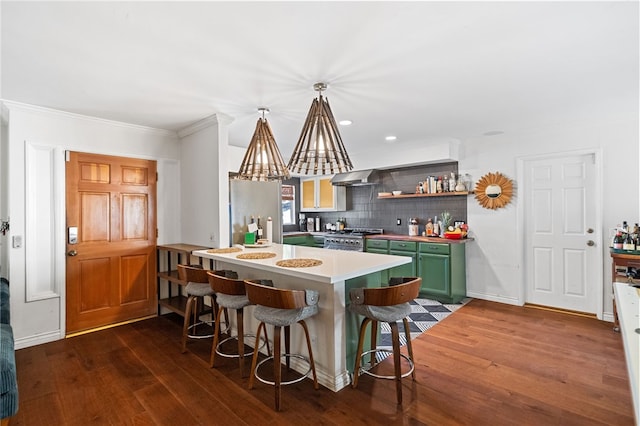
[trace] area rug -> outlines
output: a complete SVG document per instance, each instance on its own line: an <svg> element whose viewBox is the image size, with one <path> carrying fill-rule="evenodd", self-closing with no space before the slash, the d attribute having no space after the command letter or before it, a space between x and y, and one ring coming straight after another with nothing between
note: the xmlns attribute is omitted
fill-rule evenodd
<svg viewBox="0 0 640 426"><path fill-rule="evenodd" d="M412 340L416 338L439 322L445 319L471 299L467 298L457 304L443 304L435 300L418 298L411 302L412 312L409 318L410 333ZM381 333L381 337L377 347L391 350L392 346L391 339L391 330L388 323L380 323ZM407 345L404 331L404 327L400 321L398 327L401 346ZM390 354L378 352L377 357L383 359Z"/></svg>

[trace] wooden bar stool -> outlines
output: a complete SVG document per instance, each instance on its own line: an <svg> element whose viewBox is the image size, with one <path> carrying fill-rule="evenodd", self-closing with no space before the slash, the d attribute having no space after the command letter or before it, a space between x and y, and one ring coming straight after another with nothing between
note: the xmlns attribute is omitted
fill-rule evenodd
<svg viewBox="0 0 640 426"><path fill-rule="evenodd" d="M257 364L259 350L254 351L249 382L249 389L253 389L253 381L254 377L263 383L273 385L275 392L275 407L276 411L280 410L281 385L293 384L304 380L312 372L314 388L318 390L318 385L310 338L305 319L318 314L318 292L313 290L300 290L280 289L261 284L259 280L246 280L245 283L247 295L251 303L257 305L254 310L254 317L260 321L254 348L258 347L262 329L266 330L265 324L274 325L273 355ZM309 357L290 353L290 326L296 323L300 324L304 330ZM300 377L283 383L280 358L285 358L287 369L290 369L290 358L296 358L306 361L309 365L309 369ZM274 381L269 381L259 376L258 371L260 366L273 358L274 363ZM281 330L284 326L285 342L285 352L281 354Z"/></svg>
<svg viewBox="0 0 640 426"><path fill-rule="evenodd" d="M244 378L244 357L253 355L254 351L246 352L244 342L246 337L255 337L255 334L244 334L244 307L249 306L251 303L246 294L244 280L238 279L238 274L232 271L221 270L219 271L208 271L207 275L211 289L216 293L216 299L219 307L215 322L214 337L211 353L210 366L214 366L216 354L229 358L239 358L239 363L240 375ZM223 309L232 309L236 311L237 334L220 341L220 326L221 316ZM223 352L221 348L226 342L237 338L237 352L233 353ZM259 349L266 344L269 356L270 352L265 325L261 324L264 329L265 337L264 343Z"/></svg>
<svg viewBox="0 0 640 426"><path fill-rule="evenodd" d="M196 327L203 324L212 326L214 321L200 321L199 317L201 309L198 305L200 299L202 302L202 307L204 307L204 297L209 296L211 299L212 312L212 317L215 318L218 311L215 292L211 289L208 279L207 271L200 266L184 265L179 264L177 267L179 278L187 283L185 290L188 296L185 310L183 326L182 341L182 353L186 352L186 346L187 338L200 339L213 337L213 333L204 335L199 335L195 334ZM228 313L225 316L228 325ZM193 323L191 323L191 316L193 316ZM192 329L194 334L189 334Z"/></svg>
<svg viewBox="0 0 640 426"><path fill-rule="evenodd" d="M352 312L364 316L360 329L358 346L353 374L352 386L356 389L360 373L368 374L376 378L395 380L396 384L397 403L402 404L402 384L401 379L411 374L415 381L415 371L409 326L407 318L412 311L409 302L418 297L422 278L406 277L404 278L391 278L388 287L372 288L352 288L349 294L351 303L349 308ZM391 326L392 336L392 351L394 363L394 376L388 376L376 374L361 366L361 358L369 354L371 355L371 368L375 365L375 352L390 352L386 349L376 348L377 327L379 321L387 322ZM401 353L397 321L403 321L407 343L408 356ZM371 350L363 352L366 327L371 322ZM409 362L409 370L403 374L401 370L401 356Z"/></svg>

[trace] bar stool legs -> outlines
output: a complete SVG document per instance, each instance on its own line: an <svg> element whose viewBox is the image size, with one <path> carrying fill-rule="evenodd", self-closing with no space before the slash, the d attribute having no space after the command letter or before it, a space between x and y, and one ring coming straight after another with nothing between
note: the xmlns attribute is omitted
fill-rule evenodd
<svg viewBox="0 0 640 426"><path fill-rule="evenodd" d="M356 388L358 384L359 376L361 372L377 378L388 379L394 379L396 386L397 403L402 405L402 378L410 376L415 380L415 368L413 362L413 353L411 341L409 324L407 319L403 317L403 321L407 343L408 356L401 353L400 346L399 332L397 322L390 322L392 342L392 352L394 367L394 376L385 376L372 373L366 370L361 367L361 359L367 355L370 355L370 366L376 365L376 352L390 352L385 349L375 349L377 344L377 328L378 322L366 317L362 323L360 329L357 352L355 360L356 364L354 369L352 387ZM363 353L364 339L366 331L366 327L371 323L371 345L372 349ZM409 364L409 371L402 373L401 362L401 358L405 358Z"/></svg>
<svg viewBox="0 0 640 426"><path fill-rule="evenodd" d="M397 403L402 405L402 383L401 379L410 375L415 381L415 369L408 317L412 311L409 302L418 296L422 278L416 277L391 278L388 287L372 288L352 288L349 293L350 301L349 310L364 317L360 327L358 345L353 373L352 387L357 388L360 372L381 379L391 379L395 381L396 389ZM393 357L394 375L381 375L362 367L362 358L369 354L371 368L376 364L375 356L377 352L391 353ZM387 322L391 328L392 346L392 351L377 347L377 334L378 322ZM398 326L397 322L403 320L407 344L408 356L401 353ZM371 350L363 352L364 339L366 335L366 327L371 323ZM409 368L407 372L402 372L401 357L408 362Z"/></svg>
<svg viewBox="0 0 640 426"><path fill-rule="evenodd" d="M284 330L278 325L274 325L274 329L273 356L270 356L258 364L258 351L254 352L252 360L251 373L248 388L253 389L255 378L267 384L271 384L274 386L275 410L280 412L281 390L281 386L295 383L305 379L309 372L294 380L282 382L282 366L280 359L284 357L287 370L290 370L290 358L293 357L304 359L303 356L290 354L290 326L284 326ZM309 357L310 371L312 374L315 390L319 389L310 338L307 326L304 320L297 322L302 326L304 330ZM274 367L274 382L270 382L259 377L256 371L259 366L267 361L273 357ZM261 322L256 336L255 347L259 346L261 333L264 331L266 341L266 328L265 323ZM285 342L285 353L281 354L281 332L284 331Z"/></svg>
<svg viewBox="0 0 640 426"><path fill-rule="evenodd" d="M245 338L253 335L244 335L244 309L241 308L236 309L237 337L237 356L239 360L240 377L244 377L244 367L245 355L252 355L257 349L256 348L260 349L263 346L256 346L250 353L245 353ZM210 359L210 367L214 366L217 353L218 354L227 357L236 357L236 355L227 355L219 351L218 347L222 343L234 337L229 337L221 342L220 339L220 322L222 313L222 309L219 308L215 323L214 338ZM271 351L269 346L269 342L267 338L266 328L263 325L265 337L264 342L266 344L268 355L271 356ZM229 324L228 319L227 320L227 324Z"/></svg>

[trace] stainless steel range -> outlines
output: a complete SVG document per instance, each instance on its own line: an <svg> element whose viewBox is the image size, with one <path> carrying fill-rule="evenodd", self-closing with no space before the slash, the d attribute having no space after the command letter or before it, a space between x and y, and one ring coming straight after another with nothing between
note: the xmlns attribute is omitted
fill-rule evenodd
<svg viewBox="0 0 640 426"><path fill-rule="evenodd" d="M364 237L367 235L383 234L383 229L359 228L345 228L344 231L329 234L324 237L324 248L330 249L354 251L364 251Z"/></svg>

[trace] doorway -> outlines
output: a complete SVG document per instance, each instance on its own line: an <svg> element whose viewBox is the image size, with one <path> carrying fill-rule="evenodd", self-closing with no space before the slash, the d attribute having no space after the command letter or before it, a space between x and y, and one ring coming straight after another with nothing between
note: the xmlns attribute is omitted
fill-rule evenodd
<svg viewBox="0 0 640 426"><path fill-rule="evenodd" d="M602 272L602 242L600 220L600 203L595 152L583 153L553 155L522 160L523 208L523 233L524 299L525 303L601 316L603 299Z"/></svg>
<svg viewBox="0 0 640 426"><path fill-rule="evenodd" d="M156 270L156 161L74 152L68 152L65 171L66 176L66 224L67 230L66 253L66 335L82 331L105 326L147 316L156 313L157 299L155 282Z"/></svg>

